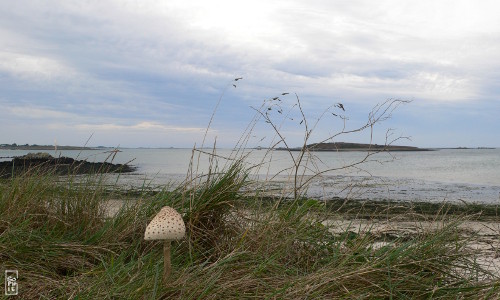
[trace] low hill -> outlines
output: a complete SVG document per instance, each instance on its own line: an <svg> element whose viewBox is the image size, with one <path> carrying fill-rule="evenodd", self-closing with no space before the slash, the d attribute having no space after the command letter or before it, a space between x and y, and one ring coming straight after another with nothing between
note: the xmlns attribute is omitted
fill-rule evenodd
<svg viewBox="0 0 500 300"><path fill-rule="evenodd" d="M387 145L368 144L356 143L337 142L333 143L315 143L307 145L307 149L310 151L430 151L430 149L421 148L409 146ZM288 150L296 151L300 151L302 148L293 148ZM286 150L288 149L282 148L278 148L278 150Z"/></svg>
<svg viewBox="0 0 500 300"><path fill-rule="evenodd" d="M54 150L57 146L51 145L35 145L37 144L32 145L26 144L22 145L18 145L14 143L15 144L0 144L0 149L3 150ZM76 146L59 146L58 144L57 149L58 150L92 150L97 148L88 147ZM100 148L102 147L97 147Z"/></svg>

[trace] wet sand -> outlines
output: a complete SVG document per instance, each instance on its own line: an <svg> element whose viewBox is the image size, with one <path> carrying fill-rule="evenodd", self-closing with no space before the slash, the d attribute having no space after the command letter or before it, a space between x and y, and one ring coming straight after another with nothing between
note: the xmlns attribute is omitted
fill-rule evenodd
<svg viewBox="0 0 500 300"><path fill-rule="evenodd" d="M461 183L429 181L425 180L377 177L345 176L338 176L336 177L328 177L322 178L314 182L309 189L308 195L314 198L327 199L336 197L358 199L381 200L389 199L394 200L427 202L440 202L444 201L453 202L481 203L490 204L500 204L500 186L482 185Z"/></svg>
<svg viewBox="0 0 500 300"><path fill-rule="evenodd" d="M375 176L333 176L329 175L316 178L310 183L305 196L322 200L336 199L369 200L385 200L427 202L481 203L488 204L500 204L500 185L484 185L448 182L443 182L406 178L394 178ZM118 185L127 188L133 188L137 189L145 186L149 189L160 190L167 184L174 186L185 180L187 174L163 174L151 175L136 173L116 175L110 174L109 182L116 183L118 178ZM292 181L285 176L279 176L270 180L264 176L252 176L251 179L262 182L266 182L260 189L276 196L283 195L283 190L292 191ZM305 181L310 177L304 176Z"/></svg>

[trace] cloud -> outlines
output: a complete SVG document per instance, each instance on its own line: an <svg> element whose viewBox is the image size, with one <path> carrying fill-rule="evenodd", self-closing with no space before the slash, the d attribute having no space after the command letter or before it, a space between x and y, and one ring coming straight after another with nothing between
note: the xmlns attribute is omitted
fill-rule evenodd
<svg viewBox="0 0 500 300"><path fill-rule="evenodd" d="M131 125L122 125L109 123L103 124L79 124L74 126L74 128L79 130L96 131L123 131L127 132L134 131L146 131L150 132L154 131L177 132L192 132L196 133L205 132L206 128L187 127L183 127L169 126L152 122L144 121L139 123Z"/></svg>
<svg viewBox="0 0 500 300"><path fill-rule="evenodd" d="M19 53L0 52L0 72L4 72L21 79L33 81L55 81L64 79L67 80L71 77L75 76L76 72L69 67L58 61L47 57L30 55Z"/></svg>
<svg viewBox="0 0 500 300"><path fill-rule="evenodd" d="M220 131L234 128L250 119L249 106L258 106L262 100L283 92L297 92L303 101L304 106L314 113L341 99L355 105L360 111L367 112L376 103L389 98L415 99L417 103L432 104L497 102L500 85L496 80L500 66L497 57L500 50L500 20L496 15L500 5L493 1L423 1L413 2L382 0L376 2L365 0L342 2L267 1L259 0L242 3L226 0L211 1L105 1L63 2L57 1L31 2L21 1L0 3L0 37L2 44L0 55L0 87L3 92L0 101L10 115L28 123L51 119L53 124L68 124L80 130L116 130L193 132L205 126L219 97L225 94L213 127ZM224 90L232 78L244 76L236 88Z"/></svg>
<svg viewBox="0 0 500 300"><path fill-rule="evenodd" d="M30 119L39 119L54 120L54 119L67 121L72 119L73 120L81 117L77 114L54 110L40 107L24 106L9 106L5 108L5 113L9 115L13 116L17 118Z"/></svg>

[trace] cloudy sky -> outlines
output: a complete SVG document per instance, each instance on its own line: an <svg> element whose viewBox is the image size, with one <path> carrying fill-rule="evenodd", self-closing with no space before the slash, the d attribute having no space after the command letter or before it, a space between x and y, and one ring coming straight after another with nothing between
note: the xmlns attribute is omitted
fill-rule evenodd
<svg viewBox="0 0 500 300"><path fill-rule="evenodd" d="M403 144L427 147L489 146L500 147L500 1L425 0L415 1L292 1L241 1L137 0L39 1L0 1L0 143L83 145L91 135L89 145L136 147L192 147L195 142L199 145L216 104L221 99L209 133L210 144L216 136L218 145L228 147L233 145L246 127L264 100L289 92L280 103L285 111L297 115L296 92L307 117L311 122L330 106L342 102L346 111L338 111L346 116L348 130L362 125L373 107L389 99L412 100L409 104L398 107L391 119L375 127L375 143L383 143L387 128L394 129L395 136L411 136ZM300 145L304 127L296 119L283 122L283 133L292 145ZM329 115L320 122L311 142L338 131L341 124ZM265 145L272 135L268 124L261 120L257 125L251 143ZM367 134L343 136L337 140L367 142ZM275 106L270 112L272 119L282 123Z"/></svg>

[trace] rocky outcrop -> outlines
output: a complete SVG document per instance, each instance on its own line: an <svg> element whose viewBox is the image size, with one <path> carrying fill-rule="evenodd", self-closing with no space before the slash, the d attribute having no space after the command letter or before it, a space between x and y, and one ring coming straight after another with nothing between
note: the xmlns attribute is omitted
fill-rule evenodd
<svg viewBox="0 0 500 300"><path fill-rule="evenodd" d="M77 160L67 157L61 157L53 158L50 154L43 152L36 153L30 153L23 156L16 157L9 161L0 162L0 178L6 178L23 174L29 171L39 173L52 173L58 175L78 174L101 173L122 173L133 172L136 168L132 166L124 164L115 164L107 162L89 162L85 160Z"/></svg>

